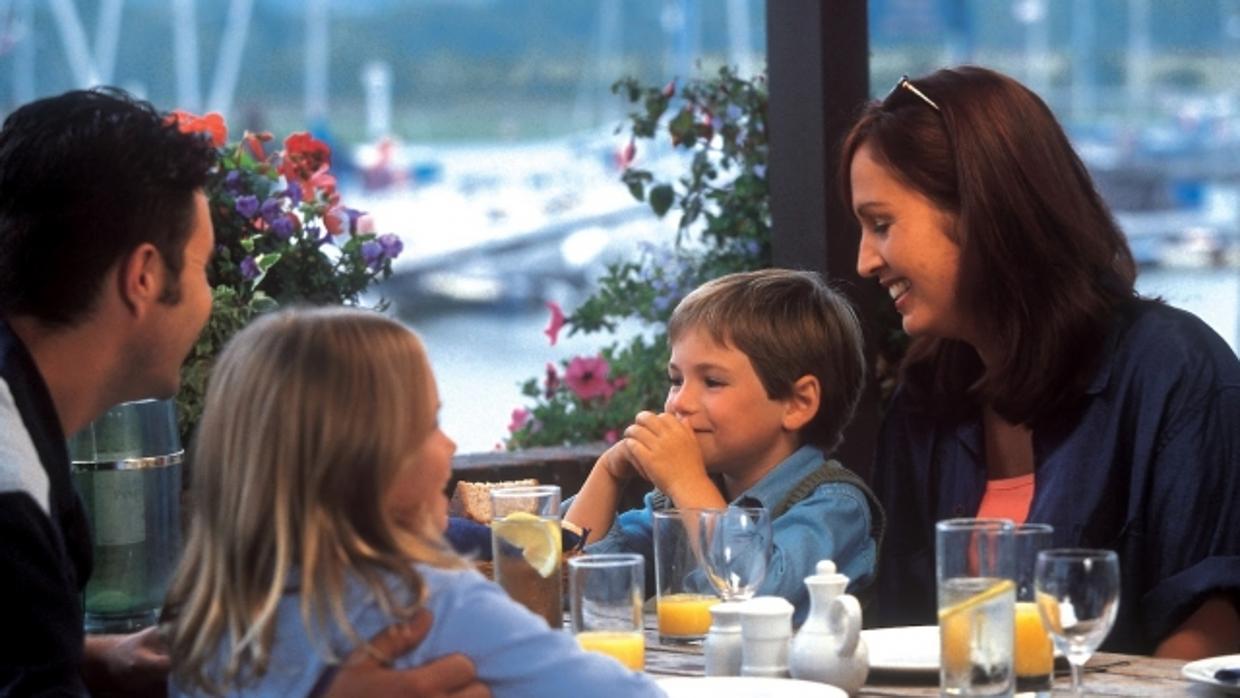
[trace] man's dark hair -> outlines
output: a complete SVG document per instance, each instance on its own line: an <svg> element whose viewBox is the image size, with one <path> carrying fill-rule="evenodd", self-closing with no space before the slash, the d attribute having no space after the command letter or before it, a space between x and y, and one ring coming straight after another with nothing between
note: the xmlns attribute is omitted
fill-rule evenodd
<svg viewBox="0 0 1240 698"><path fill-rule="evenodd" d="M0 315L28 315L48 324L72 325L93 309L107 271L145 241L158 248L171 277L161 301L177 303L184 249L193 227L194 193L204 186L215 163L215 151L201 134L185 134L149 104L113 87L72 92L26 104L9 115L0 131Z"/></svg>

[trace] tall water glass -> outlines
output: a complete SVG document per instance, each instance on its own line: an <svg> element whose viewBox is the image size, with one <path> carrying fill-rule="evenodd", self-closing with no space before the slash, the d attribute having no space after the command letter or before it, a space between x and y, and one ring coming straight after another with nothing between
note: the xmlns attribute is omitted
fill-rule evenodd
<svg viewBox="0 0 1240 698"><path fill-rule="evenodd" d="M1118 612L1120 589L1118 557L1114 551L1082 549L1050 549L1038 553L1035 575L1035 589L1039 611L1056 645L1066 656L1071 666L1073 693L1079 696L1082 691L1082 667L1109 633Z"/></svg>
<svg viewBox="0 0 1240 698"><path fill-rule="evenodd" d="M1027 523L1015 526L1014 539L1016 562L1016 596L1014 660L1016 692L1033 692L1040 695L1047 694L1052 690L1053 678L1054 651L1049 632L1043 623L1036 602L1034 583L1037 556L1040 551L1050 548L1052 543L1053 527L1047 524Z"/></svg>
<svg viewBox="0 0 1240 698"><path fill-rule="evenodd" d="M769 512L762 507L728 507L724 509L703 509L699 515L699 539L702 551L702 561L708 580L724 601L743 601L753 597L765 577L771 551L772 528Z"/></svg>
<svg viewBox="0 0 1240 698"><path fill-rule="evenodd" d="M709 629L711 621L709 608L720 600L713 590L701 565L701 549L698 536L700 509L670 509L655 512L653 516L653 528L658 629L660 641L666 643L682 643L702 640Z"/></svg>
<svg viewBox="0 0 1240 698"><path fill-rule="evenodd" d="M146 400L117 404L68 440L73 482L83 502L92 529L94 568L84 592L84 623L88 633L127 633L154 624L181 549L181 521L180 510L182 451L173 403L169 400Z"/></svg>
<svg viewBox="0 0 1240 698"><path fill-rule="evenodd" d="M553 485L492 489L492 550L495 581L514 599L545 618L550 627L557 629L562 626L563 614L561 559L562 541L560 522L560 487Z"/></svg>
<svg viewBox="0 0 1240 698"><path fill-rule="evenodd" d="M582 555L567 560L571 622L572 630L582 648L611 656L629 668L638 671L644 669L643 606L645 572L643 556L635 554Z"/></svg>
<svg viewBox="0 0 1240 698"><path fill-rule="evenodd" d="M941 694L953 696L1011 696L1013 691L1013 634L1015 591L1014 577L1015 565L1012 521L998 519L952 519L936 523L936 570L941 661L940 674Z"/></svg>

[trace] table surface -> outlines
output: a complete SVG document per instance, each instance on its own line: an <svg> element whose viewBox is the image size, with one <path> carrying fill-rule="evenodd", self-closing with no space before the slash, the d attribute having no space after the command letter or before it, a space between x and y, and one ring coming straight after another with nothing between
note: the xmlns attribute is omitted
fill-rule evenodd
<svg viewBox="0 0 1240 698"><path fill-rule="evenodd" d="M1086 666L1085 685L1090 695L1151 696L1217 695L1209 688L1187 680L1180 674L1184 661L1097 652ZM700 643L684 645L664 645L659 643L653 617L648 615L646 626L646 672L656 676L703 676L704 660ZM872 671L866 684L857 695L864 696L939 696L937 673L910 675L895 675ZM1055 692L1070 691L1070 677L1065 671L1056 675Z"/></svg>

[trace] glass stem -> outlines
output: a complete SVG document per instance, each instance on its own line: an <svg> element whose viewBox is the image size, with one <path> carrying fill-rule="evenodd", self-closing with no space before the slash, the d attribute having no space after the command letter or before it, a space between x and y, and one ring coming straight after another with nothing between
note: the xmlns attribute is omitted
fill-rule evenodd
<svg viewBox="0 0 1240 698"><path fill-rule="evenodd" d="M1071 670L1072 694L1078 697L1083 695L1082 689L1083 677L1083 665L1073 662L1070 664Z"/></svg>

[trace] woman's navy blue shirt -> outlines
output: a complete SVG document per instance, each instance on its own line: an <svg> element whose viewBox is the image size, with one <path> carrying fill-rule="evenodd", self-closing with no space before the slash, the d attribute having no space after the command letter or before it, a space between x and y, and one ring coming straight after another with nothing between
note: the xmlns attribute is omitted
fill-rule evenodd
<svg viewBox="0 0 1240 698"><path fill-rule="evenodd" d="M1118 551L1121 567L1121 594L1118 620L1103 647L1107 650L1149 654L1211 594L1224 593L1240 599L1240 363L1225 342L1196 316L1155 302L1142 301L1111 330L1101 362L1078 409L1042 421L1034 426L1035 492L1027 521L1053 524L1055 547L1097 547ZM874 489L890 519L878 569L878 625L934 624L935 620L934 522L947 518L976 516L987 482L981 418L977 407L944 406L916 397L903 386L897 390L884 422L876 459Z"/></svg>

